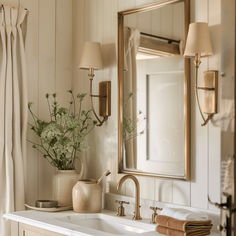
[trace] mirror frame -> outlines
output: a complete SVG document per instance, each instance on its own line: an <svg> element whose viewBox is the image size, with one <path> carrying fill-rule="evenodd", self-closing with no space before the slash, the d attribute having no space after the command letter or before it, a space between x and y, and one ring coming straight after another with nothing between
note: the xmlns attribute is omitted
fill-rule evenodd
<svg viewBox="0 0 236 236"><path fill-rule="evenodd" d="M124 63L124 44L123 40L124 34L124 16L135 13L139 13L148 11L156 9L171 4L180 2L184 2L185 20L184 18L185 41L186 43L187 34L190 21L190 0L169 0L150 4L146 5L136 8L122 11L118 12L118 174L129 174L154 177L159 177L175 179L179 179L189 181L190 179L190 154L191 136L190 132L191 122L191 118L190 116L191 112L190 79L190 58L184 58L184 72L185 76L184 87L185 96L184 97L185 129L185 151L185 171L184 176L164 175L157 174L145 172L131 170L127 170L123 168L123 111L123 83L124 77L123 73Z"/></svg>

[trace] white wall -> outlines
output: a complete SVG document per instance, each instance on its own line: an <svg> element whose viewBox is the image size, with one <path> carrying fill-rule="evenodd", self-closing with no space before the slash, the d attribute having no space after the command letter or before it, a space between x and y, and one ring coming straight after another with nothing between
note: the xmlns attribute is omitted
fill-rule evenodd
<svg viewBox="0 0 236 236"><path fill-rule="evenodd" d="M100 128L96 128L90 137L89 142L90 147L86 155L88 162L88 175L91 177L98 177L106 167L111 170L113 174L107 179L110 183L110 191L116 193L116 187L118 180L123 176L117 174L118 145L117 140L117 116L117 85L118 81L117 76L117 12L126 9L135 7L152 2L154 0L85 0L73 0L73 6L74 16L73 21L74 39L74 63L73 86L76 91L83 91L88 88L88 82L86 73L77 71L76 66L79 63L80 51L84 41L100 41L103 45L104 63L105 67L103 70L96 72L94 83L96 92L98 82L104 80L112 80L112 114L108 121ZM146 177L138 177L141 185L141 197L148 199L185 205L207 209L213 207L208 204L207 197L208 193L213 201L220 201L220 171L221 149L224 140L224 147L231 146L233 139L229 142L222 139L222 134L220 128L214 127L211 123L206 127L201 127L202 121L198 110L196 106L192 82L191 115L191 128L192 148L191 170L192 178L190 182L163 179ZM219 29L221 28L221 0L191 0L191 22L200 21L208 22L210 27L213 40L213 44L215 55L207 59L203 59L200 69L200 76L203 71L210 69L223 70L225 69L221 62L222 53L221 40L222 36ZM124 194L134 196L134 190L133 183L127 182L125 186L122 190ZM224 79L220 78L220 88L225 80L231 79L226 76ZM232 148L228 148L224 155L232 154ZM226 91L220 90L220 100ZM194 70L192 65L192 78L194 78Z"/></svg>
<svg viewBox="0 0 236 236"><path fill-rule="evenodd" d="M29 10L28 21L28 27L26 41L27 66L28 74L28 89L29 101L33 101L33 108L40 118L48 119L48 111L45 96L46 93L58 92L58 101L65 105L68 100L67 94L67 90L71 88L72 70L72 0L6 0L1 2L16 6L20 3L21 5ZM34 203L36 199L50 199L52 191L52 176L55 170L34 150L28 144L27 169L26 201L29 203ZM28 131L28 138L37 141Z"/></svg>

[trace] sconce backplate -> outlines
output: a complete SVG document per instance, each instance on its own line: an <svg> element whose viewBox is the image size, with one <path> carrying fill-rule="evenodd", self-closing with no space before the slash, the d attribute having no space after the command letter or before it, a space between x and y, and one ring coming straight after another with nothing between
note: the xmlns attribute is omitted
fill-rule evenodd
<svg viewBox="0 0 236 236"><path fill-rule="evenodd" d="M203 74L203 84L204 84L203 88L199 88L205 90L205 92L203 95L203 101L204 99L206 104L203 104L203 112L209 115L210 114L216 114L218 111L218 71L212 70L208 70L210 71L205 71ZM211 101L208 100L210 99ZM209 105L210 103L210 107Z"/></svg>
<svg viewBox="0 0 236 236"><path fill-rule="evenodd" d="M99 115L103 117L107 117L111 115L111 81L104 81L99 83Z"/></svg>

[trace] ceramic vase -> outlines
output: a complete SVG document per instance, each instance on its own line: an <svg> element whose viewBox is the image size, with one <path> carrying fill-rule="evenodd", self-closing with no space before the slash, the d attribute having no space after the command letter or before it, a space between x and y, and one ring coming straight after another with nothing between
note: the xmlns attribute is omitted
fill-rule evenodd
<svg viewBox="0 0 236 236"><path fill-rule="evenodd" d="M73 188L73 209L75 212L82 213L96 213L101 212L102 208L102 189L100 185L96 183L96 180L95 180L87 179L89 180L84 180L78 181L76 185Z"/></svg>
<svg viewBox="0 0 236 236"><path fill-rule="evenodd" d="M56 174L54 175L53 180L53 199L58 201L58 205L61 206L72 206L72 191L73 187L76 183L81 177L75 170L58 170Z"/></svg>

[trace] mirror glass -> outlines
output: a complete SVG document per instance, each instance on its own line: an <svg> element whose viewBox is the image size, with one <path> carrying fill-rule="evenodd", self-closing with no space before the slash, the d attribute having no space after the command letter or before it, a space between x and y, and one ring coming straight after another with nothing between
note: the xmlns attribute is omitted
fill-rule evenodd
<svg viewBox="0 0 236 236"><path fill-rule="evenodd" d="M190 128L188 123L189 115L188 101L189 97L189 89L186 83L186 60L183 56L183 51L185 36L185 1L180 1L173 4L169 4L159 8L155 8L149 11L139 12L135 12L131 14L124 14L122 20L122 28L123 32L119 32L123 41L119 46L123 45L122 92L120 97L122 105L122 130L120 135L122 135L122 150L120 160L120 172L133 172L139 174L187 179L188 172L189 150L189 138L188 133Z"/></svg>

